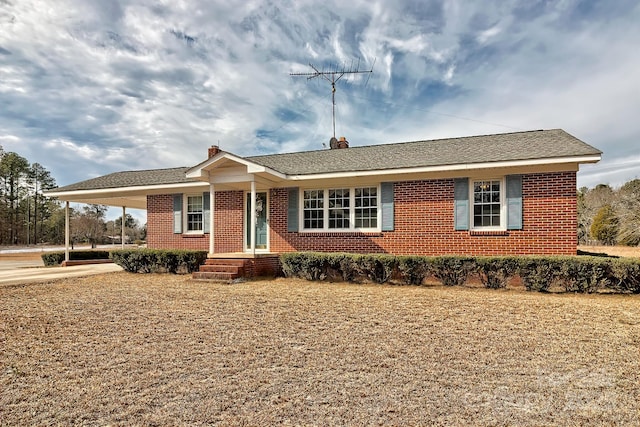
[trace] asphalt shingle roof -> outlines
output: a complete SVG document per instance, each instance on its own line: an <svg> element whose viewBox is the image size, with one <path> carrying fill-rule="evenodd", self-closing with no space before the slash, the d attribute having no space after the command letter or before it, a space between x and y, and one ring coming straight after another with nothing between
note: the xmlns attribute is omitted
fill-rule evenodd
<svg viewBox="0 0 640 427"><path fill-rule="evenodd" d="M94 190L125 187L158 185L180 183L184 183L192 181L186 178L186 171L190 168L184 167L179 168L161 169L137 171L128 171L118 172L99 177L94 178L51 190L56 192L84 190Z"/></svg>
<svg viewBox="0 0 640 427"><path fill-rule="evenodd" d="M344 149L324 150L248 157L245 159L288 175L302 175L337 172L382 170L451 165L553 158L601 154L601 152L560 129L523 132L455 138L355 147Z"/></svg>
<svg viewBox="0 0 640 427"><path fill-rule="evenodd" d="M344 149L323 150L247 157L244 159L287 175L305 175L323 173L335 173L353 171L367 171L484 163L511 161L600 155L601 151L585 143L560 129L522 132L454 138L365 146L356 146ZM51 191L59 192L184 183L191 182L186 176L187 167L179 168L118 172L58 188Z"/></svg>

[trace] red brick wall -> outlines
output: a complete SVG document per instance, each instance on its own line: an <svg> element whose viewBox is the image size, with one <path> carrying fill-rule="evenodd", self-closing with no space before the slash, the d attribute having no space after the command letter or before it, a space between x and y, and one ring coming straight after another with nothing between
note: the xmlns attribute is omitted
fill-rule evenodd
<svg viewBox="0 0 640 427"><path fill-rule="evenodd" d="M515 254L576 254L577 239L576 172L559 172L523 175L523 229L485 235L475 235L467 231L455 231L453 221L453 179L399 182L394 185L395 231L390 232L368 233L300 233L287 231L287 211L288 189L271 189L270 194L270 251L275 252L306 251L341 251L361 253L383 253L437 255L447 254L490 255ZM148 197L148 246L154 248L171 248L208 249L208 235L193 237L173 234L172 197L168 195ZM216 192L215 225L216 229L215 252L241 252L243 248L243 192Z"/></svg>
<svg viewBox="0 0 640 427"><path fill-rule="evenodd" d="M560 172L527 175L523 176L523 229L485 235L475 235L470 231L454 231L453 200L454 188L453 179L400 182L394 184L395 230L391 232L369 233L297 233L287 232L286 212L288 189L274 189L271 193L271 235L270 248L272 252L303 251L340 251L362 253L385 253L434 255L449 254L482 255L527 254L575 254L577 250L576 172Z"/></svg>
<svg viewBox="0 0 640 427"><path fill-rule="evenodd" d="M209 234L190 235L173 233L173 195L157 195L147 197L147 247L157 249L167 249L171 248L180 249L209 250ZM216 193L214 221L214 226L217 231L214 243L216 252L241 252L243 248L243 191L225 191Z"/></svg>

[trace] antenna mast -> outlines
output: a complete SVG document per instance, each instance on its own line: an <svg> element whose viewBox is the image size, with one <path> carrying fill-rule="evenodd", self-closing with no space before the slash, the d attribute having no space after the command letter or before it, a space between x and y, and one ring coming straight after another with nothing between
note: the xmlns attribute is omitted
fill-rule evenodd
<svg viewBox="0 0 640 427"><path fill-rule="evenodd" d="M334 139L336 134L335 129L335 100L336 84L344 75L361 74L371 74L373 71L373 67L369 70L360 70L360 62L358 59L358 63L354 68L353 63L348 69L343 65L341 69L336 68L332 70L326 70L324 69L320 70L311 63L308 64L313 70L313 72L303 73L290 73L290 76L305 76L309 80L320 77L323 78L331 83L332 91L332 117L333 137Z"/></svg>

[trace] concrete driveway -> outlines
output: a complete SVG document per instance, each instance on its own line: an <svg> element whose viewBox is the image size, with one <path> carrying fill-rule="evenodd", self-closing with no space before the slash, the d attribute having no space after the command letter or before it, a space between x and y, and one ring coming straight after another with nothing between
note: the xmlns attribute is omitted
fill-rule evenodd
<svg viewBox="0 0 640 427"><path fill-rule="evenodd" d="M106 264L93 264L65 267L44 267L41 260L27 260L23 261L0 261L0 286L5 285L23 284L48 281L52 280L85 276L113 272L122 271L122 268L117 265L112 263Z"/></svg>

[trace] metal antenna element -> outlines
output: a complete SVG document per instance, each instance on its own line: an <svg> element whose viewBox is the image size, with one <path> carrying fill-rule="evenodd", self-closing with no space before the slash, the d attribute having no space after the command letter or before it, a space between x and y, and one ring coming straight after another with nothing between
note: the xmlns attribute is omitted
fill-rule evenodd
<svg viewBox="0 0 640 427"><path fill-rule="evenodd" d="M290 73L290 76L302 76L307 77L307 81L319 77L323 78L331 83L332 91L332 115L333 137L334 139L336 134L335 127L335 100L336 84L344 75L363 74L368 74L367 83L371 73L373 72L373 65L370 70L360 70L360 59L354 67L353 61L347 69L344 64L339 70L337 66L332 69L327 70L323 69L321 70L309 62L309 66L313 69L313 72L301 73Z"/></svg>

